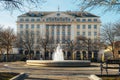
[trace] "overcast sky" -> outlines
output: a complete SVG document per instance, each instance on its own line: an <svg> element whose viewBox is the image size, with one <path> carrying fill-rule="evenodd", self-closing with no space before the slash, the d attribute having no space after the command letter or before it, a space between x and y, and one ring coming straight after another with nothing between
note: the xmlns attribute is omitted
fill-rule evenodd
<svg viewBox="0 0 120 80"><path fill-rule="evenodd" d="M17 16L27 12L30 10L33 11L58 11L58 5L60 9L60 11L80 11L80 9L76 6L77 5L73 3L73 0L47 0L47 2L43 4L38 8L37 9L32 6L31 5L29 9L26 9L22 12L18 11L14 11L12 14L8 11L4 10L0 12L0 24L5 26L5 27L9 26L15 29L16 32L16 26ZM103 10L99 8L96 8L98 9L94 9L87 12L89 12L94 14L98 16L100 16L100 17L102 24L109 22L115 22L119 20L120 20L120 14L114 13L115 12L110 12L104 13L102 12Z"/></svg>

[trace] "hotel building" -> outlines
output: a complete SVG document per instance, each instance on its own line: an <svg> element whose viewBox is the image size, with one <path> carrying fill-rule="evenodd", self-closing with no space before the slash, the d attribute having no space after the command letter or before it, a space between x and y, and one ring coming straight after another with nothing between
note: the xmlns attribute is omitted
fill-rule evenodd
<svg viewBox="0 0 120 80"><path fill-rule="evenodd" d="M54 44L61 43L61 44L65 42L65 40L75 40L77 36L83 36L87 38L89 38L93 40L100 37L100 28L101 24L100 17L93 14L87 12L75 11L68 11L64 12L60 11L48 12L44 12L32 11L21 15L17 17L17 33L23 35L21 34L27 30L30 30L33 34L34 32L34 46L36 46L37 42L38 33L43 38L45 38L46 34L47 36L52 38L54 42Z"/></svg>

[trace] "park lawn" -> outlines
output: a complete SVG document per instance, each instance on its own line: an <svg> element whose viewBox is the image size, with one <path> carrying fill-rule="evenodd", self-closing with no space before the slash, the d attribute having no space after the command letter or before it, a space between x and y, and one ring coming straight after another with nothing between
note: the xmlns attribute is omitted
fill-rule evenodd
<svg viewBox="0 0 120 80"><path fill-rule="evenodd" d="M6 72L0 72L0 80L8 80L13 77L19 74L20 73L16 73Z"/></svg>

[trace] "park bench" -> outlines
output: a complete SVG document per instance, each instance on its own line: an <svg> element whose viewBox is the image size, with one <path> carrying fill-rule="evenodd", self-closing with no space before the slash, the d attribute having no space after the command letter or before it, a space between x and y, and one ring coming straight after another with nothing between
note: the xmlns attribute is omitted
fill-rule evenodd
<svg viewBox="0 0 120 80"><path fill-rule="evenodd" d="M100 66L101 72L101 76L104 68L105 69L108 76L108 69L118 69L119 74L120 76L120 59L115 59L117 60L112 59L114 60L106 60L105 62L101 62ZM109 66L109 64L117 64L119 66Z"/></svg>

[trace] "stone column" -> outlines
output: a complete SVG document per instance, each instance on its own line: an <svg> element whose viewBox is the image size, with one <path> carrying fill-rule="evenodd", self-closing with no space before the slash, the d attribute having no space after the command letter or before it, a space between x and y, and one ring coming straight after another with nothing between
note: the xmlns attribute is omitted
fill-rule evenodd
<svg viewBox="0 0 120 80"><path fill-rule="evenodd" d="M81 50L80 53L81 60L83 60L83 54Z"/></svg>
<svg viewBox="0 0 120 80"><path fill-rule="evenodd" d="M94 52L92 50L92 59L94 59Z"/></svg>
<svg viewBox="0 0 120 80"><path fill-rule="evenodd" d="M49 50L49 61L51 58L51 52Z"/></svg>
<svg viewBox="0 0 120 80"><path fill-rule="evenodd" d="M54 43L55 45L57 38L56 40L57 36L57 28L56 27L58 26L54 26Z"/></svg>
<svg viewBox="0 0 120 80"><path fill-rule="evenodd" d="M74 60L76 60L76 50L74 53Z"/></svg>
<svg viewBox="0 0 120 80"><path fill-rule="evenodd" d="M86 59L88 59L88 51L86 51Z"/></svg>
<svg viewBox="0 0 120 80"><path fill-rule="evenodd" d="M67 51L65 51L65 59L67 59Z"/></svg>
<svg viewBox="0 0 120 80"><path fill-rule="evenodd" d="M60 38L60 43L63 43L61 42L62 40L62 26L60 26L59 30L60 28L60 36L59 34Z"/></svg>
<svg viewBox="0 0 120 80"><path fill-rule="evenodd" d="M23 54L25 55L25 50L23 50Z"/></svg>
<svg viewBox="0 0 120 80"><path fill-rule="evenodd" d="M34 56L36 56L36 51L34 49Z"/></svg>
<svg viewBox="0 0 120 80"><path fill-rule="evenodd" d="M56 30L57 32L56 27L56 25L54 25L54 36L53 34L54 38L54 44L56 43L56 39L57 35L56 37L57 33Z"/></svg>

